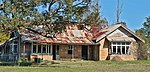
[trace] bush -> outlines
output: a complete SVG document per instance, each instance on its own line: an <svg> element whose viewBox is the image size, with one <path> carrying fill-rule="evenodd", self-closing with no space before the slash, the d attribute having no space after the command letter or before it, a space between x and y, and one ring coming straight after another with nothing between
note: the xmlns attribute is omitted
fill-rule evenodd
<svg viewBox="0 0 150 72"><path fill-rule="evenodd" d="M26 62L24 63L20 63L20 66L31 66L33 64L30 62Z"/></svg>

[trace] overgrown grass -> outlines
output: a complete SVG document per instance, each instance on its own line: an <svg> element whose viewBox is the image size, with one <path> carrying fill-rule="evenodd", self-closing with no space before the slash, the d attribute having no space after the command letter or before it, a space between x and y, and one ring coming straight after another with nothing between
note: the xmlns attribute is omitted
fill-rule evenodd
<svg viewBox="0 0 150 72"><path fill-rule="evenodd" d="M150 60L139 60L137 61L130 61L120 62L104 61L78 61L74 62L66 61L60 61L60 64L51 64L47 66L48 65L44 65L38 66L40 65L26 66L28 67L22 66L0 66L0 72L149 72L150 70Z"/></svg>

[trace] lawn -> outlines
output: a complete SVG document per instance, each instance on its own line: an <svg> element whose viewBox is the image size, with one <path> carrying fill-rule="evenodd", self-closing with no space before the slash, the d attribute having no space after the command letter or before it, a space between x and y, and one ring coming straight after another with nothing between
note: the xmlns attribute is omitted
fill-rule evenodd
<svg viewBox="0 0 150 72"><path fill-rule="evenodd" d="M31 66L19 66L21 67L17 66L0 66L0 72L149 72L150 70L150 62L149 60L145 61L147 60L140 60L142 61L138 60L140 61L132 61L120 62L104 61L78 61L74 62L66 61L62 61L58 62L61 64L52 64L48 66L44 65L40 66L35 65Z"/></svg>

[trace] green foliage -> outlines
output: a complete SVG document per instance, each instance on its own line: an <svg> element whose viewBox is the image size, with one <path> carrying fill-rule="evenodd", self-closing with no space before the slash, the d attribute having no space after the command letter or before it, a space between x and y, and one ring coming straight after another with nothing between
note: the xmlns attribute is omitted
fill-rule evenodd
<svg viewBox="0 0 150 72"><path fill-rule="evenodd" d="M142 27L143 33L144 31L145 36L150 37L150 16L146 18L146 23L145 21L143 25L144 27L143 29Z"/></svg>
<svg viewBox="0 0 150 72"><path fill-rule="evenodd" d="M19 28L21 26L27 27L33 29L34 29L35 26L43 26L41 27L45 30L41 34L45 36L49 34L49 35L53 36L58 33L60 33L65 30L65 25L67 25L66 22L70 23L68 25L74 24L71 22L75 22L81 24L87 24L89 25L98 24L102 23L103 25L106 21L105 19L101 20L100 16L100 12L97 10L95 13L94 9L98 9L99 8L94 5L93 5L91 0L6 0L8 1L3 0L3 4L1 5L0 22L0 30L3 31L8 34L14 30ZM39 32L38 30L37 32Z"/></svg>
<svg viewBox="0 0 150 72"><path fill-rule="evenodd" d="M139 54L140 52L139 56L140 54L140 59L147 59L149 57L150 53L150 17L147 17L146 20L143 25L143 28L136 30L136 34L143 39L144 39L145 43L143 43L145 44L141 43L141 47L139 49Z"/></svg>
<svg viewBox="0 0 150 72"><path fill-rule="evenodd" d="M4 33L0 33L0 43L4 43L9 37L8 35Z"/></svg>
<svg viewBox="0 0 150 72"><path fill-rule="evenodd" d="M89 13L87 13L86 17L83 18L83 22L87 24L88 25L101 25L101 27L103 27L107 26L108 23L106 19L101 17L100 10L100 8L97 2L95 2L94 5L91 6L91 10L93 10Z"/></svg>
<svg viewBox="0 0 150 72"><path fill-rule="evenodd" d="M140 43L140 48L138 48L138 51L139 59L147 59L148 55L149 55L147 51L149 50L149 47L146 45L148 45L147 41L148 43L148 38L146 37L141 29L137 30L136 31L136 35L137 35L145 41L144 45L143 43Z"/></svg>

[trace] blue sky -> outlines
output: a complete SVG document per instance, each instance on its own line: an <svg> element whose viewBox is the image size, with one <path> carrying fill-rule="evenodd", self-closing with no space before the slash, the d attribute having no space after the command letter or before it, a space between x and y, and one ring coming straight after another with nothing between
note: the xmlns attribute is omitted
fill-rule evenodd
<svg viewBox="0 0 150 72"><path fill-rule="evenodd" d="M143 23L144 22L146 17L150 15L150 0L121 0L119 1L123 4L121 16L120 20L125 22L127 23L127 27L133 31L135 31L137 29L141 28ZM108 20L109 24L110 25L114 23L116 23L116 10L117 0L99 0L99 4L101 5L101 11L102 17L104 17ZM1 0L0 0L0 4L1 2Z"/></svg>
<svg viewBox="0 0 150 72"><path fill-rule="evenodd" d="M136 31L134 30L141 28L143 23L146 19L145 18L150 15L150 0L121 0L119 1L123 4L121 16L120 20L126 22L128 28L132 30L132 31ZM109 24L116 23L116 12L117 0L99 0L99 2L101 6L101 11L102 17L105 17L109 22Z"/></svg>

